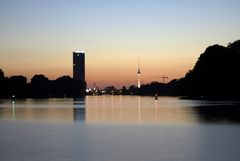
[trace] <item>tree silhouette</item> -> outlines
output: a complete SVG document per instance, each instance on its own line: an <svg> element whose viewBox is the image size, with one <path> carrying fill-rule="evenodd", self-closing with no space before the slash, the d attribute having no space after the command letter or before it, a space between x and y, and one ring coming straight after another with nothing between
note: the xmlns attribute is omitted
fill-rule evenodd
<svg viewBox="0 0 240 161"><path fill-rule="evenodd" d="M4 76L4 73L2 69L0 69L0 98L7 98L8 93L7 90L7 81Z"/></svg>
<svg viewBox="0 0 240 161"><path fill-rule="evenodd" d="M213 99L220 98L240 98L239 90L240 84L239 85L240 80L239 76L240 64L240 41L236 41L228 45L228 47L224 47L219 45L214 45L207 48L203 54L201 54L199 58L192 71L188 72L183 80L184 84L183 93L191 97L201 98L199 97L208 98L215 98Z"/></svg>
<svg viewBox="0 0 240 161"><path fill-rule="evenodd" d="M22 76L13 76L8 79L8 89L9 95L15 98L25 98L26 96L26 91L27 81L26 77Z"/></svg>
<svg viewBox="0 0 240 161"><path fill-rule="evenodd" d="M4 77L4 73L2 69L0 67L0 79L3 79Z"/></svg>
<svg viewBox="0 0 240 161"><path fill-rule="evenodd" d="M32 79L31 80L31 81L28 86L29 93L32 97L37 98L46 98L50 96L50 84L49 79L42 74L38 74L40 75L34 75Z"/></svg>
<svg viewBox="0 0 240 161"><path fill-rule="evenodd" d="M71 76L63 76L59 78L52 82L52 92L51 90L52 96L57 97L80 97L84 95L85 95L85 90L83 90L87 87L85 87L85 83L70 77Z"/></svg>

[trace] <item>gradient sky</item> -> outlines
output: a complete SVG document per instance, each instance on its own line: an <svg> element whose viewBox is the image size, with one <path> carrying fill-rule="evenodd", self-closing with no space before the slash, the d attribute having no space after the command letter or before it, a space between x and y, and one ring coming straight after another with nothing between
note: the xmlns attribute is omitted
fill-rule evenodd
<svg viewBox="0 0 240 161"><path fill-rule="evenodd" d="M72 75L72 51L83 49L86 53L86 78L89 86L93 86L93 82L96 82L97 86L114 85L118 87L123 85L136 84L136 78L138 57L140 60L142 75L142 82L146 83L154 80L158 81L162 81L161 76L167 76L171 79L183 77L188 70L192 69L199 56L205 49L208 45L218 44L225 45L240 38L240 0L0 0L0 66L4 71L6 76L17 75L21 74L27 76L29 81L34 74L44 74L50 79L54 79L63 75Z"/></svg>

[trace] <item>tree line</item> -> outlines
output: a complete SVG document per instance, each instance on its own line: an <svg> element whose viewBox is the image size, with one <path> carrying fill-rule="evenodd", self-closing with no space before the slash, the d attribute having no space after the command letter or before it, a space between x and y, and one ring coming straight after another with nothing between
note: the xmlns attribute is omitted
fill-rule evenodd
<svg viewBox="0 0 240 161"><path fill-rule="evenodd" d="M240 99L240 39L232 43L229 43L226 47L218 45L209 46L200 56L193 69L188 72L183 78L171 80L171 81L167 83L153 82L144 84L139 88L132 84L128 89L124 85L121 89L117 89L113 86L109 86L104 89L104 93L100 91L90 92L89 94L111 94L134 95L151 95L180 96L197 99ZM57 97L79 97L85 95L86 83L72 78L69 76L64 76L52 81L43 75L36 75L32 78L30 83L27 83L26 77L20 76L4 77L4 72L0 69L0 98L11 98L14 96L18 98L23 98L30 97L34 98Z"/></svg>
<svg viewBox="0 0 240 161"><path fill-rule="evenodd" d="M124 87L120 90L116 90L115 86L110 86L104 90L107 94L111 94L113 90L115 94L136 95L153 95L178 96L182 96L186 98L197 99L240 99L240 40L230 43L226 47L219 45L215 45L207 47L205 51L201 54L192 70L189 70L183 78L171 80L169 83L152 82L150 83L144 84L139 88L133 85L128 88Z"/></svg>
<svg viewBox="0 0 240 161"><path fill-rule="evenodd" d="M27 83L27 78L21 75L17 76L6 77L5 78L4 73L0 68L0 98L42 98L57 97L55 98L62 97L80 97L85 95L85 92L86 86L85 82L80 82L82 81L69 77L71 76L64 76L60 77L55 80L50 80L45 76L41 74L37 75L34 75L31 80L31 82Z"/></svg>
<svg viewBox="0 0 240 161"><path fill-rule="evenodd" d="M179 80L179 87L177 87L181 89L181 95L185 95L191 98L195 98L218 99L240 99L240 39L232 43L229 43L227 47L222 46L218 45L209 46L202 55L201 54L193 69L188 72L185 77Z"/></svg>

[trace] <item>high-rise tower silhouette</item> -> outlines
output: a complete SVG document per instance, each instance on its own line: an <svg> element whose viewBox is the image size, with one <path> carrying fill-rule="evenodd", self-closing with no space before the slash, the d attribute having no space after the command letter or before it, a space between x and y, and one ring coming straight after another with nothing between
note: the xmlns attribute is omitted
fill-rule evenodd
<svg viewBox="0 0 240 161"><path fill-rule="evenodd" d="M85 55L84 51L74 51L73 54L73 78L77 79L83 82L85 82Z"/></svg>
<svg viewBox="0 0 240 161"><path fill-rule="evenodd" d="M139 89L141 86L140 74L141 76L140 68L140 64L138 59L138 65L137 78L138 79L137 86Z"/></svg>

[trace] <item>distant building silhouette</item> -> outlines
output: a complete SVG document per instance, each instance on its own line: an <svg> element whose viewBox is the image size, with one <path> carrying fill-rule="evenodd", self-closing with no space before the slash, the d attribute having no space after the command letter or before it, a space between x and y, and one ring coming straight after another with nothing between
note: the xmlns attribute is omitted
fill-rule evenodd
<svg viewBox="0 0 240 161"><path fill-rule="evenodd" d="M85 55L84 51L74 51L73 54L73 78L80 80L83 82L85 82Z"/></svg>

